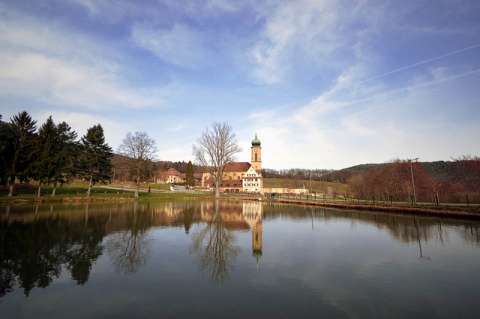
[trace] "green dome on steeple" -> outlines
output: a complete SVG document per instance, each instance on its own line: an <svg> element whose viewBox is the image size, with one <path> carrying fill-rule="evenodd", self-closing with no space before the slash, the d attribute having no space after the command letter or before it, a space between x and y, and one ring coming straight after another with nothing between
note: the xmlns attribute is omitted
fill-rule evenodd
<svg viewBox="0 0 480 319"><path fill-rule="evenodd" d="M253 139L251 143L252 143L252 146L260 146L261 144L260 140L258 138L257 134L255 134L255 138Z"/></svg>

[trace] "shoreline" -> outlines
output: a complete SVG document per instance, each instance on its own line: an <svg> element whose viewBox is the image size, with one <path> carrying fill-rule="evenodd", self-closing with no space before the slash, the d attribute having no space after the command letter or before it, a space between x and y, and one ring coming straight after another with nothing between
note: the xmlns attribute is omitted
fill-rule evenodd
<svg viewBox="0 0 480 319"><path fill-rule="evenodd" d="M480 220L480 212L476 212L468 211L461 207L441 207L437 208L416 206L414 207L383 205L344 203L327 202L296 199L284 199L266 200L262 198L251 196L221 196L219 200L235 200L258 201L265 203L276 203L306 206L310 206L331 208L347 210L368 211L401 214L450 218L463 219L471 219ZM107 195L101 194L94 194L89 197L77 195L57 195L54 197L47 196L39 198L32 196L28 196L0 197L0 204L37 204L60 203L64 204L75 203L131 203L136 201L133 195L119 194L113 194ZM156 193L145 196L144 192L137 201L143 202L147 201L168 200L202 199L215 200L213 194L193 193L183 192L179 193L171 192L164 192L160 193Z"/></svg>
<svg viewBox="0 0 480 319"><path fill-rule="evenodd" d="M305 206L311 206L331 208L346 210L369 211L388 213L423 216L451 218L461 219L480 220L480 213L466 211L464 210L457 210L449 208L412 207L399 206L395 206L355 204L323 202L316 202L301 200L296 200L278 199L280 200L265 201L269 203L277 203L298 205Z"/></svg>

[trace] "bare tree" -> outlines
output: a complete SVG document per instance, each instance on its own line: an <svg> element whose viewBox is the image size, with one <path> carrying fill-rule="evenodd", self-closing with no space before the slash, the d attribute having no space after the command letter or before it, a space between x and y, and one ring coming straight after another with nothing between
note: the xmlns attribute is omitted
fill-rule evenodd
<svg viewBox="0 0 480 319"><path fill-rule="evenodd" d="M135 175L136 189L135 194L135 198L138 198L139 189L140 181L142 174L149 167L151 167L151 162L154 158L157 150L154 140L148 136L148 134L144 132L134 132L133 135L130 131L126 137L123 141L119 148L119 152L123 155L128 157L133 160L131 161Z"/></svg>
<svg viewBox="0 0 480 319"><path fill-rule="evenodd" d="M231 126L226 123L220 123L216 122L212 124L211 128L207 128L202 134L197 143L193 148L193 153L200 165L208 168L210 174L213 179L215 187L215 197L219 198L219 190L222 180L225 165L233 161L235 154L241 151L241 150L236 141L236 137L232 130Z"/></svg>

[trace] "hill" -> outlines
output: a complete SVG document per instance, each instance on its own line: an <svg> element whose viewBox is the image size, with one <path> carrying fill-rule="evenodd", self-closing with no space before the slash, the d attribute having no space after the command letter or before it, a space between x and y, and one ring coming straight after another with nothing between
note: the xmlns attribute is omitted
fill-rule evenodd
<svg viewBox="0 0 480 319"><path fill-rule="evenodd" d="M458 172L461 168L461 161L435 161L431 162L418 162L433 179L440 181L447 182L455 179L458 174ZM324 174L320 179L324 181L346 183L348 179L355 175L373 170L383 168L391 163L381 163L375 164L371 164L361 164L331 172Z"/></svg>

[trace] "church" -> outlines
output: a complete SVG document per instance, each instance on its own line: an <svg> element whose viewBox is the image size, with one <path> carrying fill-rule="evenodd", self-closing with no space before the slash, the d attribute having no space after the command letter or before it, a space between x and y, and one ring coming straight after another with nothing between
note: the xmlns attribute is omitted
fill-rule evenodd
<svg viewBox="0 0 480 319"><path fill-rule="evenodd" d="M232 162L225 165L224 172L220 188L220 192L238 192L259 193L263 193L263 178L261 172L262 167L261 154L261 143L256 134L251 143L251 162ZM202 187L213 187L213 180L211 177L210 173L203 173L201 183Z"/></svg>

